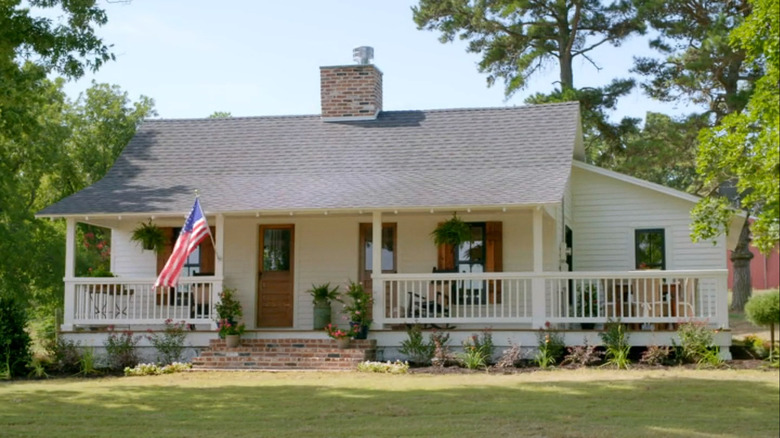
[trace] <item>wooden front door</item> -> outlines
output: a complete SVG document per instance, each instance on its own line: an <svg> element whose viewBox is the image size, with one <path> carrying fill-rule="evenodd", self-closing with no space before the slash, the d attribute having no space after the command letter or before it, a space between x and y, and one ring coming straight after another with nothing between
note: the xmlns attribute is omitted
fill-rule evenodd
<svg viewBox="0 0 780 438"><path fill-rule="evenodd" d="M294 277L294 225L260 225L259 244L260 253L258 258L257 327L293 327Z"/></svg>

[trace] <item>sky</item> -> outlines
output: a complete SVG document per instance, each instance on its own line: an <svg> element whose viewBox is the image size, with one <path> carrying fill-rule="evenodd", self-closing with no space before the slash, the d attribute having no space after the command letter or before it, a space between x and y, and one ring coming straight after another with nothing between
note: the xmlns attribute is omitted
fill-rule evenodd
<svg viewBox="0 0 780 438"><path fill-rule="evenodd" d="M235 116L319 114L319 66L353 64L352 49L359 46L374 47L374 63L383 73L383 110L395 110L519 106L529 94L554 90L558 76L557 65L551 63L543 73L534 77L528 88L506 100L501 82L488 89L485 75L477 71L478 54L466 53L466 42L439 43L439 32L417 30L410 7L418 3L411 0L374 1L362 0L299 0L295 2L235 0L210 1L138 0L108 3L102 0L108 15L108 23L96 31L112 48L117 60L103 66L98 72L66 85L66 92L74 99L94 81L119 85L134 100L143 95L154 98L159 118L201 118L218 111L226 111ZM633 38L617 49L607 45L592 53L601 71L586 62L575 62L575 87L598 86L608 83L613 77L628 77L634 55L652 55L644 38ZM685 108L677 108L648 99L638 90L622 100L613 118L627 116L644 118L646 111L685 112Z"/></svg>

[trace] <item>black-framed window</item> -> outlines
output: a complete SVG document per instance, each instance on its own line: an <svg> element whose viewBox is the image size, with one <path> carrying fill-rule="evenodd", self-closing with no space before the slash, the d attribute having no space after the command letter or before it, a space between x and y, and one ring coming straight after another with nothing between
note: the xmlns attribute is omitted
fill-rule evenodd
<svg viewBox="0 0 780 438"><path fill-rule="evenodd" d="M182 273L181 275L186 277L193 276L198 273L200 273L201 267L201 256L200 245L193 250L187 258L182 268ZM181 231L181 228L173 228L173 243L177 240Z"/></svg>
<svg viewBox="0 0 780 438"><path fill-rule="evenodd" d="M639 270L644 269L657 269L666 270L665 251L665 229L637 229L635 232L635 268Z"/></svg>
<svg viewBox="0 0 780 438"><path fill-rule="evenodd" d="M468 223L471 230L471 240L461 243L457 252L457 258L455 262L457 272L462 273L481 273L485 271L486 253L486 223L483 222L479 223ZM463 304L470 303L485 303L485 293L484 282L480 280L464 280L462 286L462 293L459 297L459 302Z"/></svg>

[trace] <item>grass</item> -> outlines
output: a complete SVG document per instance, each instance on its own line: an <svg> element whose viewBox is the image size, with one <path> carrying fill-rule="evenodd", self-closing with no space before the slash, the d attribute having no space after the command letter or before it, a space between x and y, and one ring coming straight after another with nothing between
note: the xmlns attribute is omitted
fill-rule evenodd
<svg viewBox="0 0 780 438"><path fill-rule="evenodd" d="M778 372L755 370L711 370L615 371L585 369L508 375L386 375L351 373L191 373L146 377L0 382L0 430L3 437L51 436L66 437L103 436L121 437L152 436L188 437L209 436L252 437L349 436L551 436L584 437L595 436L697 436L701 437L776 436L780 435Z"/></svg>

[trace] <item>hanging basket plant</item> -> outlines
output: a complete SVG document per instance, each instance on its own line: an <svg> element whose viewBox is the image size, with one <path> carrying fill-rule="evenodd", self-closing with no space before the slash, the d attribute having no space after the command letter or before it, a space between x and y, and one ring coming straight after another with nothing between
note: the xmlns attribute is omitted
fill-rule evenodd
<svg viewBox="0 0 780 438"><path fill-rule="evenodd" d="M470 226L459 218L453 212L453 217L437 226L431 234L435 244L438 245L451 245L456 248L462 243L471 240L471 230Z"/></svg>
<svg viewBox="0 0 780 438"><path fill-rule="evenodd" d="M165 236L162 230L150 221L147 223L141 223L133 232L130 240L140 243L144 250L153 250L158 253L162 251L165 245Z"/></svg>

